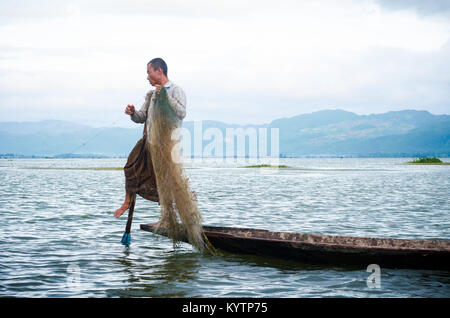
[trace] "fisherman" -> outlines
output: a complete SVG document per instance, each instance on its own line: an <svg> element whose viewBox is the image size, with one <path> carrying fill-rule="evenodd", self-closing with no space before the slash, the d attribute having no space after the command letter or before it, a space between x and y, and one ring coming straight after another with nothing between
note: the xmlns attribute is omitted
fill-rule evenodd
<svg viewBox="0 0 450 318"><path fill-rule="evenodd" d="M167 96L168 102L176 116L176 125L181 128L182 122L186 115L186 99L184 91L178 86L168 79L167 70L167 65L163 59L159 58L153 58L147 65L147 79L155 89L148 92L145 101L140 110L135 110L134 105L128 104L125 110L125 114L130 115L131 120L137 123L144 123L144 129L143 136L134 147L129 156L126 164L124 168L125 176L125 200L121 207L114 212L114 217L118 218L129 208L132 195L137 194L148 200L160 203L157 188L151 153L146 145L151 143L151 130L152 120L151 115L157 96L164 86Z"/></svg>

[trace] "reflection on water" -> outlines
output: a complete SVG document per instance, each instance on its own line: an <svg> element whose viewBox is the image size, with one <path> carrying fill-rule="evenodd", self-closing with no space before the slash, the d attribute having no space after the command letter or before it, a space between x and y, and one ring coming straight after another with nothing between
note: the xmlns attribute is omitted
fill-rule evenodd
<svg viewBox="0 0 450 318"><path fill-rule="evenodd" d="M188 296L185 291L176 289L176 284L186 284L197 279L198 269L201 255L192 252L188 253L177 253L176 251L170 250L165 253L165 258L156 261L152 260L148 260L147 266L143 266L143 264L129 259L130 251L126 249L123 256L117 260L118 265L125 274L127 278L122 282L125 286L131 286L124 289L115 289L106 291L107 297L183 297Z"/></svg>
<svg viewBox="0 0 450 318"><path fill-rule="evenodd" d="M213 256L199 254L183 242L175 250L170 240L139 230L139 224L157 221L159 214L158 205L138 197L133 225L131 246L127 248L120 244L127 217L116 219L111 216L123 199L124 181L122 167L127 159L17 159L0 161L0 211L2 218L0 248L0 296L39 297L360 297L450 297L450 273L443 271L381 269L381 289L368 289L366 268L314 265L250 255L239 255L223 252ZM427 239L450 239L450 166L415 166L403 165L409 158L393 159L283 159L281 163L295 168L291 169L242 169L240 163L209 161L188 163L186 172L199 198L199 205L206 225L248 227L282 231L360 236Z"/></svg>

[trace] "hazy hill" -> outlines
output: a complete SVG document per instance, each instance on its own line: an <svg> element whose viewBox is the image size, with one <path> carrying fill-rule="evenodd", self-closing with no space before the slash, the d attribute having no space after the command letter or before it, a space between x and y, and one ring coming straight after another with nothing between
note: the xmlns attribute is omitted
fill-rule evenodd
<svg viewBox="0 0 450 318"><path fill-rule="evenodd" d="M450 156L450 115L434 115L426 111L407 110L367 115L361 115L341 110L325 110L286 118L281 118L264 125L238 125L206 120L202 122L203 131L211 127L219 129L225 137L227 128L279 128L280 144L280 153L284 156L414 156L422 155ZM133 129L112 127L96 128L65 121L48 120L39 122L0 122L0 154L7 154L52 156L62 154L91 154L111 156L126 156L142 134L143 125L138 125ZM194 123L187 121L182 125L191 131L193 137ZM204 146L211 141L204 140Z"/></svg>
<svg viewBox="0 0 450 318"><path fill-rule="evenodd" d="M311 155L359 155L363 156L374 155L414 155L422 153L432 155L444 155L449 153L445 145L448 141L448 133L445 129L450 121L450 115L434 115L426 111L407 110L368 115L358 115L340 110L327 110L274 121L269 126L280 126L280 151L288 156ZM310 119L307 123L306 118Z"/></svg>

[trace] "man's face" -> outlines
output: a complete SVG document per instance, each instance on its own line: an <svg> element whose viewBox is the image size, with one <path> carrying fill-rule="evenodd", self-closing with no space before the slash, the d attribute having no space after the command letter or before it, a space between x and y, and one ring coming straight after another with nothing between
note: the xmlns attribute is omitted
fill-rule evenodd
<svg viewBox="0 0 450 318"><path fill-rule="evenodd" d="M154 86L157 84L159 84L161 76L162 71L159 68L156 72L153 68L151 64L148 64L147 67L147 74L148 74L147 78L152 86Z"/></svg>

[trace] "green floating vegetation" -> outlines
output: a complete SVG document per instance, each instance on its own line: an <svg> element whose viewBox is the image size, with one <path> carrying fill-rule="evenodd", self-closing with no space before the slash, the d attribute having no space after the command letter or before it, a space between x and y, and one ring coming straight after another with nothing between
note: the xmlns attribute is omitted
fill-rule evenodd
<svg viewBox="0 0 450 318"><path fill-rule="evenodd" d="M285 165L273 165L265 164L261 164L259 165L254 165L244 166L241 168L292 168L292 167Z"/></svg>
<svg viewBox="0 0 450 318"><path fill-rule="evenodd" d="M408 164L419 164L444 165L450 165L450 163L446 163L442 162L439 158L434 157L432 158L421 158L408 162Z"/></svg>

